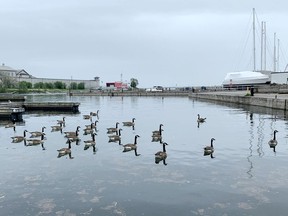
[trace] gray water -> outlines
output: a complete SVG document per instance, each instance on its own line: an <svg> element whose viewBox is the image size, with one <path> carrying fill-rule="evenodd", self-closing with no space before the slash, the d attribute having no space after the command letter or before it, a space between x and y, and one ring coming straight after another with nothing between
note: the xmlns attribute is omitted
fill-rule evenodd
<svg viewBox="0 0 288 216"><path fill-rule="evenodd" d="M287 182L288 168L287 123L283 112L255 107L237 107L230 105L198 101L188 98L166 97L70 97L62 95L51 96L28 96L27 101L73 101L80 102L80 113L48 113L34 112L23 114L24 122L17 124L15 133L12 128L5 128L3 121L0 130L1 140L0 151L1 171L0 186L0 215L132 215L166 215L275 215L286 215L288 190ZM57 149L67 146L63 132L51 132L51 126L64 116L66 117L66 125L62 131L75 131L77 126L81 126L79 146L72 142L72 159L66 156L57 159ZM24 146L24 143L11 143L11 136L22 135L24 130L33 131L40 131L43 126L46 126L45 151L39 146ZM100 110L97 126L96 153L91 149L84 151L84 140L92 139L90 135L83 135L83 128L91 121L83 119L83 115ZM108 143L107 127L115 127L117 121L122 129L122 144L133 143L135 135L139 135L137 149L140 156L135 156L134 152L122 152L124 148L117 143ZM151 132L158 129L160 124L163 124L163 141L168 143L166 149L168 154L166 167L163 163L155 164L155 153L163 148L159 142L152 142ZM203 147L210 145L211 138L215 138L213 158L203 155ZM272 137L275 129L279 131L277 135L278 144L274 153L267 143ZM122 121L130 121L136 117L134 129L122 126ZM207 118L205 123L197 124L197 114ZM92 123L98 118L93 117Z"/></svg>

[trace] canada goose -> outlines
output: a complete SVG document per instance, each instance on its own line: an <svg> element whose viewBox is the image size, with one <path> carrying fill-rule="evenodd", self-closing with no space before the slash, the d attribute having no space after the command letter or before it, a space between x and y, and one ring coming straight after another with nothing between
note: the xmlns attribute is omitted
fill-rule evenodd
<svg viewBox="0 0 288 216"><path fill-rule="evenodd" d="M65 117L63 117L62 120L57 120L58 125L59 124L63 124L61 125L65 126Z"/></svg>
<svg viewBox="0 0 288 216"><path fill-rule="evenodd" d="M115 128L111 127L112 128L107 128L107 133L113 133L117 132L118 128L119 122L116 122L116 124Z"/></svg>
<svg viewBox="0 0 288 216"><path fill-rule="evenodd" d="M135 154L135 156L139 156L141 155L137 153L137 138L141 136L138 135L135 135L134 144L127 144L123 145L121 144L124 148L123 152L126 152L134 150Z"/></svg>
<svg viewBox="0 0 288 216"><path fill-rule="evenodd" d="M84 143L85 143L84 150L86 150L92 146L95 146L96 145L95 136L96 135L98 134L95 133L93 133L91 134L92 140L85 140Z"/></svg>
<svg viewBox="0 0 288 216"><path fill-rule="evenodd" d="M79 141L81 141L81 140L78 136L78 131L75 135L71 134L72 135L66 135L65 137L68 139L66 143L68 143L68 140L72 142L76 142L76 145L79 145Z"/></svg>
<svg viewBox="0 0 288 216"><path fill-rule="evenodd" d="M12 143L17 143L22 142L25 138L26 140L26 132L27 132L29 131L25 130L24 129L23 136L17 136L11 137L12 139Z"/></svg>
<svg viewBox="0 0 288 216"><path fill-rule="evenodd" d="M165 130L161 129L158 134L152 134L152 142L159 142L160 141L161 143L162 139L162 131L163 131Z"/></svg>
<svg viewBox="0 0 288 216"><path fill-rule="evenodd" d="M51 132L57 131L61 131L62 133L63 125L62 123L58 123L61 125L57 125L51 126Z"/></svg>
<svg viewBox="0 0 288 216"><path fill-rule="evenodd" d="M44 136L45 135L44 131L46 128L44 125L42 128L42 131L38 131L28 132L31 134L30 138L39 137L43 135Z"/></svg>
<svg viewBox="0 0 288 216"><path fill-rule="evenodd" d="M163 151L159 151L156 153L155 154L155 163L158 164L159 164L160 161L163 161L163 164L166 165L167 165L166 161L165 161L167 157L166 149L165 146L167 145L169 145L165 142L162 143L163 147Z"/></svg>
<svg viewBox="0 0 288 216"><path fill-rule="evenodd" d="M278 143L277 139L276 138L276 134L278 131L279 130L274 130L274 132L273 139L269 140L268 145L269 143L270 148L273 148L274 153L275 152L275 148Z"/></svg>
<svg viewBox="0 0 288 216"><path fill-rule="evenodd" d="M154 135L161 134L162 130L162 128L163 124L160 124L159 126L159 130L152 131L153 136Z"/></svg>
<svg viewBox="0 0 288 216"><path fill-rule="evenodd" d="M42 134L41 137L41 139L24 139L25 146L36 146L41 144L43 150L45 150L44 145L44 134Z"/></svg>
<svg viewBox="0 0 288 216"><path fill-rule="evenodd" d="M107 142L115 142L119 141L119 145L121 141L121 133L122 129L121 128L117 130L119 131L116 132L116 135L111 135L107 137L109 137L109 141Z"/></svg>
<svg viewBox="0 0 288 216"><path fill-rule="evenodd" d="M214 150L213 141L216 139L212 138L211 137L211 142L210 146L208 146L204 147L204 156L209 155L212 157L210 158L214 158L213 155Z"/></svg>
<svg viewBox="0 0 288 216"><path fill-rule="evenodd" d="M88 114L84 115L83 114L83 119L91 119L92 115L92 112L90 112L89 116Z"/></svg>
<svg viewBox="0 0 288 216"><path fill-rule="evenodd" d="M6 125L5 124L5 128L13 128L14 132L16 131L16 124L14 120L13 122Z"/></svg>
<svg viewBox="0 0 288 216"><path fill-rule="evenodd" d="M132 121L122 122L123 124L123 126L129 126L127 127L135 126L135 120L137 119L133 118L132 117Z"/></svg>
<svg viewBox="0 0 288 216"><path fill-rule="evenodd" d="M93 134L92 133L94 132L94 128L84 128L83 131L84 131L83 135Z"/></svg>
<svg viewBox="0 0 288 216"><path fill-rule="evenodd" d="M86 129L89 129L96 128L98 121L97 119L95 122L88 125L85 125ZM85 130L85 129L84 128L84 130Z"/></svg>
<svg viewBox="0 0 288 216"><path fill-rule="evenodd" d="M97 116L98 118L99 110L95 111L97 112L91 112L90 115L93 116Z"/></svg>
<svg viewBox="0 0 288 216"><path fill-rule="evenodd" d="M78 136L79 132L79 128L82 128L79 126L77 126L75 131L64 132L65 136L65 137L74 136Z"/></svg>
<svg viewBox="0 0 288 216"><path fill-rule="evenodd" d="M200 117L200 114L197 114L198 117L197 120L198 123L202 123L205 122L206 118L204 118Z"/></svg>
<svg viewBox="0 0 288 216"><path fill-rule="evenodd" d="M67 141L68 145L68 149L67 147L59 149L60 150L56 150L58 151L58 155L57 157L59 158L66 155L69 155L69 158L72 159L74 158L71 156L71 141L69 138Z"/></svg>

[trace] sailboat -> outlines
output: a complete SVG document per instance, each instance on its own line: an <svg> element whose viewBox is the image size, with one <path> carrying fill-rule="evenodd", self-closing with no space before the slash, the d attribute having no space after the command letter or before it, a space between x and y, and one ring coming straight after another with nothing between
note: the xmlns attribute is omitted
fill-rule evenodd
<svg viewBox="0 0 288 216"><path fill-rule="evenodd" d="M255 37L255 10L253 7L253 51L254 69L251 71L245 71L233 72L227 73L222 84L224 88L229 88L238 87L236 88L243 87L250 87L256 85L270 84L271 82L271 72L264 70L262 70L262 56L263 58L262 50L263 52L262 45L263 45L261 41L261 69L260 71L256 71L256 58ZM266 54L265 52L265 56L266 58Z"/></svg>

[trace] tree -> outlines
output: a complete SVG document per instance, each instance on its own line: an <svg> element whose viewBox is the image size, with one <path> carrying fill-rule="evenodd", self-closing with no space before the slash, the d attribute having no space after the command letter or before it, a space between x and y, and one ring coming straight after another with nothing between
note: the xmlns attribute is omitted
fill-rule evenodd
<svg viewBox="0 0 288 216"><path fill-rule="evenodd" d="M32 83L30 82L24 81L22 81L18 83L19 89L31 89L32 87Z"/></svg>
<svg viewBox="0 0 288 216"><path fill-rule="evenodd" d="M16 84L16 81L10 77L5 75L1 74L1 88L4 89L15 88Z"/></svg>
<svg viewBox="0 0 288 216"><path fill-rule="evenodd" d="M58 81L54 82L54 88L59 89L66 89L66 84L62 82Z"/></svg>
<svg viewBox="0 0 288 216"><path fill-rule="evenodd" d="M70 89L77 89L77 83L75 82L71 82L70 85Z"/></svg>
<svg viewBox="0 0 288 216"><path fill-rule="evenodd" d="M135 78L131 78L130 81L130 87L133 88L137 88L138 83L139 84L137 79Z"/></svg>
<svg viewBox="0 0 288 216"><path fill-rule="evenodd" d="M43 82L39 82L34 84L34 88L38 89L42 89L44 87L44 83Z"/></svg>
<svg viewBox="0 0 288 216"><path fill-rule="evenodd" d="M27 93L29 88L30 90L32 87L32 83L30 82L22 81L18 83L18 92L21 93Z"/></svg>
<svg viewBox="0 0 288 216"><path fill-rule="evenodd" d="M85 83L83 82L79 83L78 82L77 88L80 89L85 89Z"/></svg>

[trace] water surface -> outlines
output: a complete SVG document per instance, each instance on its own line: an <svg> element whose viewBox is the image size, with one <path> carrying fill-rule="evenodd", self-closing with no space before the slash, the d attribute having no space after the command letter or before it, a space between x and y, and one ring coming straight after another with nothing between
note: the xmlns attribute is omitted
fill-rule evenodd
<svg viewBox="0 0 288 216"><path fill-rule="evenodd" d="M172 215L274 215L286 215L285 203L288 192L286 181L288 174L287 124L284 112L256 107L237 107L232 105L193 100L185 97L71 97L61 95L37 96L27 97L27 101L71 101L80 102L79 113L47 113L35 112L27 113L23 116L24 122L17 124L15 133L12 128L3 127L7 123L2 122L0 129L1 140L0 153L1 168L0 191L0 207L2 215ZM72 144L72 159L66 156L57 159L57 149L67 147L65 135L60 132L51 132L51 126L64 116L66 117L66 124L63 131L75 131L77 126L81 126L78 145ZM22 135L24 130L39 131L45 125L45 132L44 150L39 146L24 146L24 143L11 143L11 136ZM135 135L139 135L137 147L140 156L136 157L134 152L122 152L124 148L116 143L108 143L107 127L115 127L117 121L122 129L122 144L133 143ZM93 116L92 123L97 120L96 153L91 149L84 151L84 141L92 138L88 135L83 135L83 128L91 122L83 119L83 115L100 110L98 119ZM158 129L160 124L163 124L163 141L168 142L166 166L162 163L155 164L155 153L163 148L159 142L152 142L151 132ZM204 156L203 147L210 144L210 139L215 137L213 159L209 156ZM278 144L274 152L267 143L272 137L275 129L279 131L277 135ZM134 129L122 126L122 121L130 121L136 117ZM205 123L197 125L197 114L207 118Z"/></svg>

